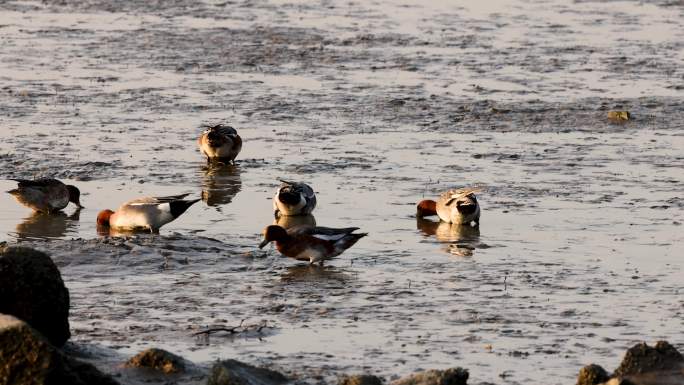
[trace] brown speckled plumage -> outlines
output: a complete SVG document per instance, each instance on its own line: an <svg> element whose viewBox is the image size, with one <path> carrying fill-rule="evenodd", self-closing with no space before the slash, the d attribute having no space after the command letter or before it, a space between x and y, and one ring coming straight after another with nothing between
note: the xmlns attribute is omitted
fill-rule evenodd
<svg viewBox="0 0 684 385"><path fill-rule="evenodd" d="M71 201L81 209L80 200L80 191L75 186L67 185L56 179L45 178L36 180L16 179L12 179L18 183L18 188L8 191L19 203L38 212L51 212L58 211L66 207Z"/></svg>
<svg viewBox="0 0 684 385"><path fill-rule="evenodd" d="M235 163L233 162L241 150L242 144L242 139L233 127L221 124L207 126L198 139L198 144L201 151L207 158L207 162Z"/></svg>

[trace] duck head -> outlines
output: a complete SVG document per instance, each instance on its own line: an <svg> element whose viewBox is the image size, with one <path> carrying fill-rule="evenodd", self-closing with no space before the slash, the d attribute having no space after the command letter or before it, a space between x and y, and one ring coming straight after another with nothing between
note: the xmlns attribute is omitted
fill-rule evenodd
<svg viewBox="0 0 684 385"><path fill-rule="evenodd" d="M288 184L281 187L278 192L278 200L283 203L289 205L295 205L299 204L302 199L301 193L298 191L294 191L293 186Z"/></svg>
<svg viewBox="0 0 684 385"><path fill-rule="evenodd" d="M264 229L263 233L264 237L263 241L259 244L259 248L262 248L272 241L280 241L286 239L288 235L285 229L277 225L269 225Z"/></svg>
<svg viewBox="0 0 684 385"><path fill-rule="evenodd" d="M435 215L437 214L436 207L436 202L432 200L424 200L420 202L419 202L417 206L417 214L416 214L418 218L422 218L426 216Z"/></svg>
<svg viewBox="0 0 684 385"><path fill-rule="evenodd" d="M111 210L107 209L103 210L98 214L97 219L97 225L100 226L109 226L111 214L112 215L115 213Z"/></svg>
<svg viewBox="0 0 684 385"><path fill-rule="evenodd" d="M206 131L206 137L208 142L210 146L215 148L220 147L226 144L230 141L232 142L230 136L227 136L221 133L219 129L227 126L219 124L217 125L208 127Z"/></svg>
<svg viewBox="0 0 684 385"><path fill-rule="evenodd" d="M475 213L478 207L477 199L474 194L470 194L457 200L456 205L456 210L463 215L470 215Z"/></svg>
<svg viewBox="0 0 684 385"><path fill-rule="evenodd" d="M76 187L72 185L67 185L66 187L68 191L69 197L69 201L75 204L79 209L84 208L80 203L80 190Z"/></svg>

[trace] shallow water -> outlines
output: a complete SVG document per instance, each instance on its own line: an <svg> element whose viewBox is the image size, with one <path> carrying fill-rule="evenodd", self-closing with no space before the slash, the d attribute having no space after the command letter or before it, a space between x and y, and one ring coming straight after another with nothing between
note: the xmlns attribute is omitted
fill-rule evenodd
<svg viewBox="0 0 684 385"><path fill-rule="evenodd" d="M291 2L197 3L169 2L161 9L146 2L89 2L77 3L10 2L0 5L0 63L0 164L4 177L56 176L80 186L85 209L50 218L36 215L0 194L0 239L48 249L60 267L72 297L73 341L107 346L126 356L146 346L164 347L199 363L228 357L275 366L308 382L330 381L336 374L366 371L392 378L421 369L456 366L470 368L472 383L572 383L579 367L592 361L615 368L625 349L636 342L666 339L682 350L682 277L684 132L683 7L675 3L519 1L454 4ZM261 229L273 221L270 201L279 178L309 181L318 194L315 222L324 226L357 226L370 235L320 270L281 257L271 248L257 250ZM137 196L182 193L205 198L155 236L105 237L95 230L96 212ZM415 220L415 203L451 186L483 186L479 198L483 211L479 234ZM208 170L195 145L201 122L229 121L246 141L236 167ZM258 332L193 338L193 333L211 325L237 326L244 319L246 325L267 325ZM620 125L606 120L608 109L629 109L635 119ZM10 190L14 183L3 179L0 190Z"/></svg>

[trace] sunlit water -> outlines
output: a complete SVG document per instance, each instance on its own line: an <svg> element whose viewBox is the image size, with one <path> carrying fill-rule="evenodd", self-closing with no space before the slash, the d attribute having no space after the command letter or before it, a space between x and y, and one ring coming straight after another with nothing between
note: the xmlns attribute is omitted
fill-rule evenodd
<svg viewBox="0 0 684 385"><path fill-rule="evenodd" d="M196 4L185 9L143 10L122 1L119 10L88 2L77 9L31 3L8 3L2 13L0 164L6 177L56 176L80 187L84 209L54 216L35 215L5 194L0 195L0 240L31 245L51 252L71 292L73 341L103 344L127 356L146 346L164 347L200 363L228 357L275 366L306 379L365 371L391 378L421 369L463 366L470 370L473 383L572 383L579 368L590 361L616 368L624 349L637 342L666 339L682 349L682 229L684 146L682 131L682 7L625 2L558 4L551 2L489 2L480 6L377 4L348 4L331 7L313 3L261 4L251 7ZM321 270L281 257L271 248L259 252L260 230L274 220L270 201L280 178L306 181L316 188L319 203L314 213L318 226L358 226L370 235ZM156 235L106 238L95 230L96 213L136 196L182 194L205 198ZM483 186L479 198L483 211L479 232L415 220L415 203L450 186ZM235 168L208 169L195 144L201 122L229 121L246 141ZM260 334L191 336L208 325L236 326L244 319L246 324L267 324ZM604 120L607 108L630 109L636 120L620 126ZM0 190L13 189L13 181L2 180Z"/></svg>

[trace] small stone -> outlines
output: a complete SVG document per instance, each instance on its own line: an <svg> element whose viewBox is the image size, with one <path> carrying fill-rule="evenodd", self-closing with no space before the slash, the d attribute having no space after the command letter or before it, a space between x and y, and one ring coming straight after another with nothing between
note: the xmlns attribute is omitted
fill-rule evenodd
<svg viewBox="0 0 684 385"><path fill-rule="evenodd" d="M631 116L629 112L627 111L609 111L607 114L608 119L612 121L618 122L622 122L626 121L631 120Z"/></svg>
<svg viewBox="0 0 684 385"><path fill-rule="evenodd" d="M444 370L429 370L421 372L402 378L391 383L393 385L467 385L469 374L468 370L458 367Z"/></svg>
<svg viewBox="0 0 684 385"><path fill-rule="evenodd" d="M240 362L236 360L229 359L217 362L212 368L207 385L275 385L287 383L288 379L283 374L269 369L261 368Z"/></svg>
<svg viewBox="0 0 684 385"><path fill-rule="evenodd" d="M186 367L185 360L181 357L161 349L151 348L137 354L126 362L123 366L130 368L149 368L160 371L166 374L179 373L185 372Z"/></svg>
<svg viewBox="0 0 684 385"><path fill-rule="evenodd" d="M594 364L590 364L582 368L579 373L577 381L577 385L595 385L603 383L609 380L609 376L605 369L598 365Z"/></svg>
<svg viewBox="0 0 684 385"><path fill-rule="evenodd" d="M341 377L337 385L382 385L382 380L378 377L373 375L364 374L360 375L345 376Z"/></svg>

